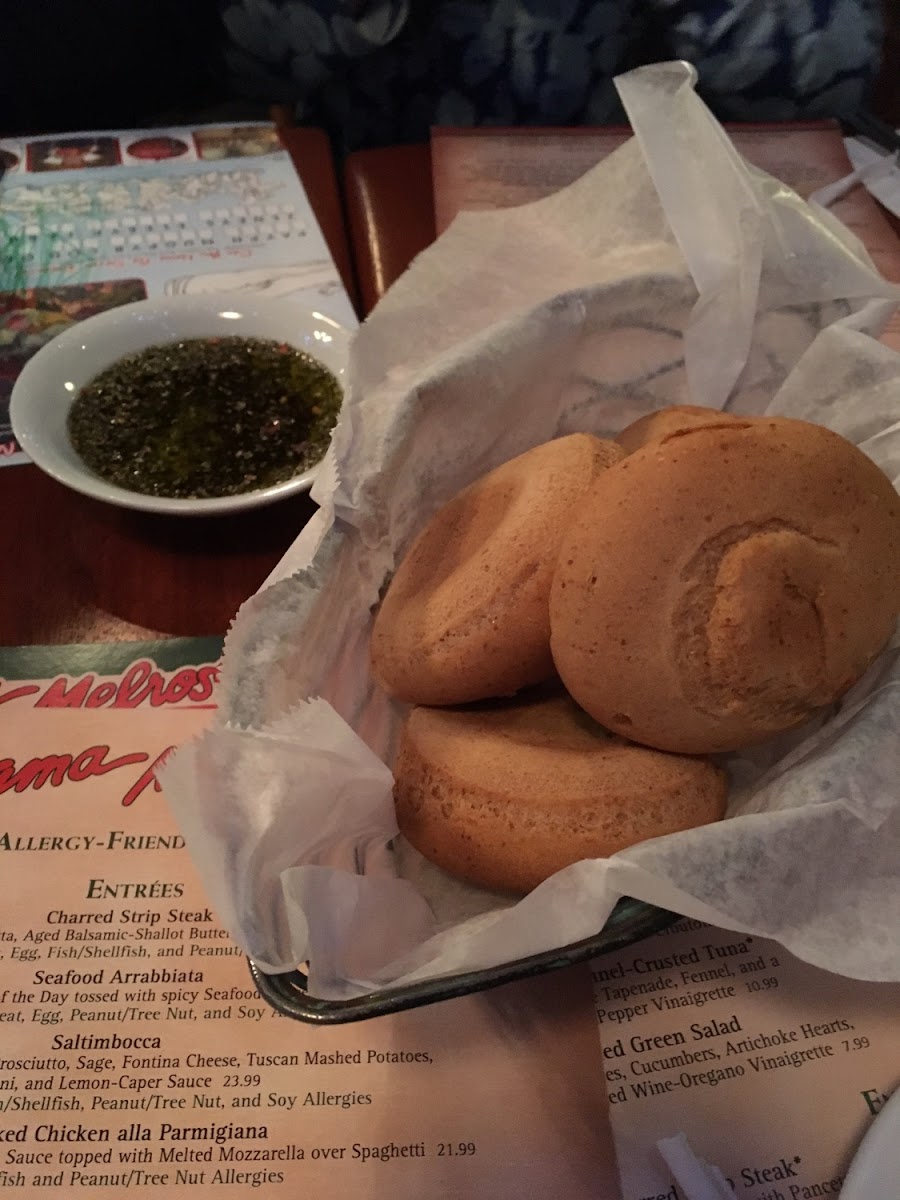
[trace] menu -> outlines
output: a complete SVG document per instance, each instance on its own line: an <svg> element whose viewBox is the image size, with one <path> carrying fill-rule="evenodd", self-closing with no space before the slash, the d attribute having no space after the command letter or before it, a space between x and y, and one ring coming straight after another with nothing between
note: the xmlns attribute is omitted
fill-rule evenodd
<svg viewBox="0 0 900 1200"><path fill-rule="evenodd" d="M0 141L0 466L27 460L14 441L8 421L8 403L15 379L29 356L74 322L113 307L149 297L219 292L290 296L353 328L357 320L302 184L272 124L205 125L143 131L116 130Z"/></svg>
<svg viewBox="0 0 900 1200"><path fill-rule="evenodd" d="M281 1016L259 998L245 961L211 911L153 773L174 746L200 733L214 710L220 641L206 640L0 650L0 854L5 901L0 922L0 1181L25 1196L84 1196L86 1189L157 1188L176 1199L213 1185L226 1200L260 1187L266 1195L337 1197L356 1192L395 1199L565 1197L569 1200L686 1200L657 1150L657 1141L683 1131L695 1153L718 1166L745 1200L805 1200L836 1196L858 1141L900 1080L900 985L856 982L804 965L772 942L683 920L662 933L590 964L465 998L355 1024L315 1028Z"/></svg>
<svg viewBox="0 0 900 1200"><path fill-rule="evenodd" d="M838 1196L846 1169L863 1133L900 1081L900 984L859 983L803 964L774 942L721 930L687 919L662 934L591 964L613 1128L625 1200L678 1200L682 1196L655 1149L658 1140L683 1131L695 1152L721 1169L737 1194L749 1200L804 1200Z"/></svg>
<svg viewBox="0 0 900 1200"><path fill-rule="evenodd" d="M226 1200L259 1188L264 1196L440 1198L616 1200L618 1188L589 974L581 968L395 1016L329 1028L311 1027L281 1016L259 998L243 957L211 912L153 772L173 746L199 733L214 711L219 643L176 641L125 646L0 650L0 862L4 899L0 927L0 1186L19 1196L121 1195L125 1188L187 1198L209 1187Z"/></svg>

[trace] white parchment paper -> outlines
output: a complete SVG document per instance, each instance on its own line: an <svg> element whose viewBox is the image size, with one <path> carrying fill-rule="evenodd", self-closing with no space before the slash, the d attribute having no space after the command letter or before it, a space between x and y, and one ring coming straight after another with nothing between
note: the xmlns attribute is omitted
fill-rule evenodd
<svg viewBox="0 0 900 1200"><path fill-rule="evenodd" d="M425 862L397 837L388 765L401 712L369 678L368 644L373 608L399 557L434 511L471 480L535 444L577 429L609 436L654 407L681 402L798 417L826 424L857 443L896 481L900 472L900 357L875 341L900 294L877 274L858 240L831 216L745 163L693 91L694 71L681 62L640 69L616 81L637 136L568 189L512 211L461 215L385 297L354 339L348 397L315 496L321 506L263 590L241 608L226 643L218 720L210 732L172 757L162 781L220 918L242 947L267 971L309 962L311 991L333 999L537 953L595 934L623 893L729 928L777 939L801 959L866 980L900 980L900 666L897 649L889 649L844 702L803 729L727 761L734 781L727 821L644 843L613 857L575 864L517 902L458 884Z"/></svg>

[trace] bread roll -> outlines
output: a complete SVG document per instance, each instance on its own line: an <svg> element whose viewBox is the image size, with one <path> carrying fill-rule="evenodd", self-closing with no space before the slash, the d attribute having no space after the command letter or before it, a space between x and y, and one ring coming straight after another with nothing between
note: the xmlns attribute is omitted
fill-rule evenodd
<svg viewBox="0 0 900 1200"><path fill-rule="evenodd" d="M707 407L688 405L676 405L657 410L633 422L620 432L615 440L628 455L650 442L677 435L694 428L731 423L742 419L736 415Z"/></svg>
<svg viewBox="0 0 900 1200"><path fill-rule="evenodd" d="M693 753L732 750L767 738L800 722L841 695L859 678L891 635L900 605L900 499L883 473L857 447L820 426L787 419L747 418L725 425L699 428L643 447L597 478L563 544L551 594L552 651L559 673L573 697L602 724L640 742L666 750Z"/></svg>
<svg viewBox="0 0 900 1200"><path fill-rule="evenodd" d="M394 770L397 819L402 833L424 856L452 874L488 888L525 893L565 866L586 858L608 856L641 840L720 819L724 812L726 787L725 774L706 760L669 755L625 742L598 728L567 696L472 710L413 709L403 730Z"/></svg>
<svg viewBox="0 0 900 1200"><path fill-rule="evenodd" d="M447 705L506 695L550 677L554 671L549 645L548 593L560 543L575 507L597 475L624 455L618 446L586 434L574 434L538 446L499 467L464 490L439 511L420 534L394 576L376 618L370 643L373 675L391 695L411 703Z"/></svg>

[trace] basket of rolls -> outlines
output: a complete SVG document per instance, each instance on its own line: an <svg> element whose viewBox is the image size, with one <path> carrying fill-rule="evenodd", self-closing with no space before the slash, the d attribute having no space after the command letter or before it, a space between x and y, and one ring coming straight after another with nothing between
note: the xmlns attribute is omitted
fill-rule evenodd
<svg viewBox="0 0 900 1200"><path fill-rule="evenodd" d="M744 163L693 91L692 69L679 62L643 68L616 81L636 137L562 193L508 212L465 214L400 279L355 336L344 408L314 496L320 507L265 587L241 608L226 641L215 725L165 765L161 780L220 919L246 952L259 990L281 1013L318 1023L359 1019L458 995L596 956L659 930L679 914L777 940L801 959L855 978L899 980L900 885L889 882L900 845L899 776L900 665L895 637L900 589L900 355L877 339L900 297L837 218Z"/></svg>

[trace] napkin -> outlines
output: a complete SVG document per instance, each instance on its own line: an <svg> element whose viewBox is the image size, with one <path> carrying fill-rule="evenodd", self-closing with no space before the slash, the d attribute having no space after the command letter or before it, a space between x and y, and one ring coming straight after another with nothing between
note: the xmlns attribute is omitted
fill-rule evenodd
<svg viewBox="0 0 900 1200"><path fill-rule="evenodd" d="M688 1200L733 1200L734 1193L720 1169L695 1154L683 1132L671 1137L659 1140L656 1147Z"/></svg>
<svg viewBox="0 0 900 1200"><path fill-rule="evenodd" d="M900 646L890 647L846 698L800 730L728 759L732 788L727 821L637 845L608 859L580 861L517 902L461 884L426 863L397 835L389 769L402 710L372 682L367 659L373 609L399 559L435 509L480 475L540 442L579 429L607 437L654 408L680 402L818 421L855 442L895 480L900 472L900 357L876 341L900 294L877 274L860 242L830 214L744 162L694 91L694 69L677 61L643 68L616 80L636 136L563 192L511 211L463 214L392 288L354 338L345 405L313 497L321 506L263 589L241 608L226 641L217 722L201 739L173 755L161 780L219 916L236 941L267 972L309 963L309 990L320 997L341 998L543 952L595 934L624 894L727 928L775 939L805 961L860 979L900 980L900 809L895 798L900 769Z"/></svg>

